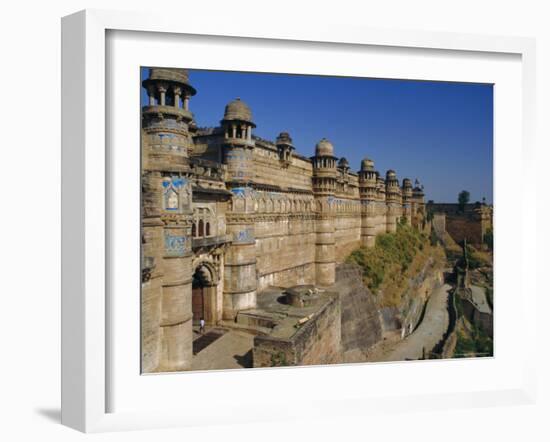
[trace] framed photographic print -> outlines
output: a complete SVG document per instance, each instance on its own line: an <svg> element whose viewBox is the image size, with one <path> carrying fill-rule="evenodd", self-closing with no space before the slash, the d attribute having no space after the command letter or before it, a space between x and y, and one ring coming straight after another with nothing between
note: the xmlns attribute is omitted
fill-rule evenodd
<svg viewBox="0 0 550 442"><path fill-rule="evenodd" d="M529 357L535 324L522 313L534 301L529 269L516 265L534 245L529 191L517 185L529 173L534 93L533 42L528 39L342 28L251 27L236 36L228 23L200 21L184 25L166 16L87 11L63 19L63 423L83 431L194 425L254 421L271 418L366 414L376 410L463 407L472 404L525 403L532 400L534 377Z"/></svg>
<svg viewBox="0 0 550 442"><path fill-rule="evenodd" d="M193 70L174 68L142 67L141 257L142 261L141 356L143 373L389 361L455 357L489 357L493 355L492 184L493 84L488 84ZM392 167L380 173L371 157L397 162L396 168L421 177L434 191L426 190L416 177L399 179ZM257 115L243 98L228 98L235 90L261 108ZM262 116L270 135L259 136ZM276 130L279 115L285 128L292 127L292 132ZM316 133L331 133L331 139L315 139ZM469 187L479 200L469 204ZM310 144L306 156L297 147ZM333 145L334 137L340 137L344 146ZM210 126L201 125L201 110Z"/></svg>

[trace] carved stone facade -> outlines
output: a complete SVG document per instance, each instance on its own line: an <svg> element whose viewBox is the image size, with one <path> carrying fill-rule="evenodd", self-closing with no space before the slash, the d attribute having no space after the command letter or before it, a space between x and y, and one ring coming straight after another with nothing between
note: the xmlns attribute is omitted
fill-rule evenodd
<svg viewBox="0 0 550 442"><path fill-rule="evenodd" d="M270 286L290 286L308 283L326 287L334 285L336 264L361 245L373 246L377 234L395 231L398 220L403 217L412 225L421 226L425 213L423 188L417 183L414 189L407 178L400 187L395 171L389 170L384 178L376 171L372 159L363 159L359 173L352 172L346 158L336 158L333 145L326 139L319 140L313 157L307 158L297 153L288 133L282 132L273 143L253 135L254 124L250 108L240 98L228 103L219 127L203 129L197 127L190 109L190 99L195 93L186 70L153 68L143 84L150 99L142 111L142 371L146 372L187 370L191 367L193 334L192 327L202 316L208 324L230 323L239 311L254 308L262 290Z"/></svg>

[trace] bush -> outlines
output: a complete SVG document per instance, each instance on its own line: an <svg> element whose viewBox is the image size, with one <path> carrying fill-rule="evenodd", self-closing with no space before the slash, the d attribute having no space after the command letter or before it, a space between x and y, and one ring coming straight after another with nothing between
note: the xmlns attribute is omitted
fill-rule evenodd
<svg viewBox="0 0 550 442"><path fill-rule="evenodd" d="M467 245L466 254L468 259L469 267L469 268L474 269L476 269L485 265L486 265L486 261L483 258L477 251L473 246Z"/></svg>
<svg viewBox="0 0 550 442"><path fill-rule="evenodd" d="M427 236L419 232L415 229L405 223L398 223L396 232L377 235L374 247L370 248L363 247L352 252L347 261L357 264L363 268L364 283L372 290L377 290L388 277L396 278L398 274L405 273L413 261L417 253L425 248L427 241Z"/></svg>
<svg viewBox="0 0 550 442"><path fill-rule="evenodd" d="M457 332L457 342L454 353L454 357L461 358L471 356L493 356L493 340L485 333L480 329L474 325L470 324L472 331L463 330Z"/></svg>

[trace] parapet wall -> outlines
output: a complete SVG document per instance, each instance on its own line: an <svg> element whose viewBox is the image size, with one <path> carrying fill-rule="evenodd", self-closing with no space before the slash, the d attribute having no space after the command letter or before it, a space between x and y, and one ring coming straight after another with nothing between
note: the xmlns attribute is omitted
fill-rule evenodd
<svg viewBox="0 0 550 442"><path fill-rule="evenodd" d="M253 154L254 182L258 184L277 186L283 186L287 188L298 189L306 191L311 191L311 186L312 166L310 161L296 156L292 158L291 162L288 167L282 168L280 162L277 150L262 146L257 142Z"/></svg>

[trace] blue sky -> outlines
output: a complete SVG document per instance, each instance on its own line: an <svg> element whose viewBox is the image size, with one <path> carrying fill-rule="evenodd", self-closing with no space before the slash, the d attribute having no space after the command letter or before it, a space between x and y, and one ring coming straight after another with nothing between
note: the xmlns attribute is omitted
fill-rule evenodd
<svg viewBox="0 0 550 442"><path fill-rule="evenodd" d="M426 198L441 202L456 202L458 193L464 189L470 192L472 202L486 197L489 203L493 198L493 85L459 83L293 75L189 70L190 83L198 90L190 102L190 108L199 126L217 126L222 118L225 105L238 96L250 106L257 127L253 133L263 138L274 140L281 131L289 132L299 153L308 157L314 154L314 145L324 136L334 144L336 156L347 158L353 171L359 170L361 158L368 157L374 160L376 169L384 174L390 168L395 170L400 180L405 177L418 178L425 187ZM146 104L146 94L142 87L142 103ZM142 79L148 75L148 69L142 69Z"/></svg>

